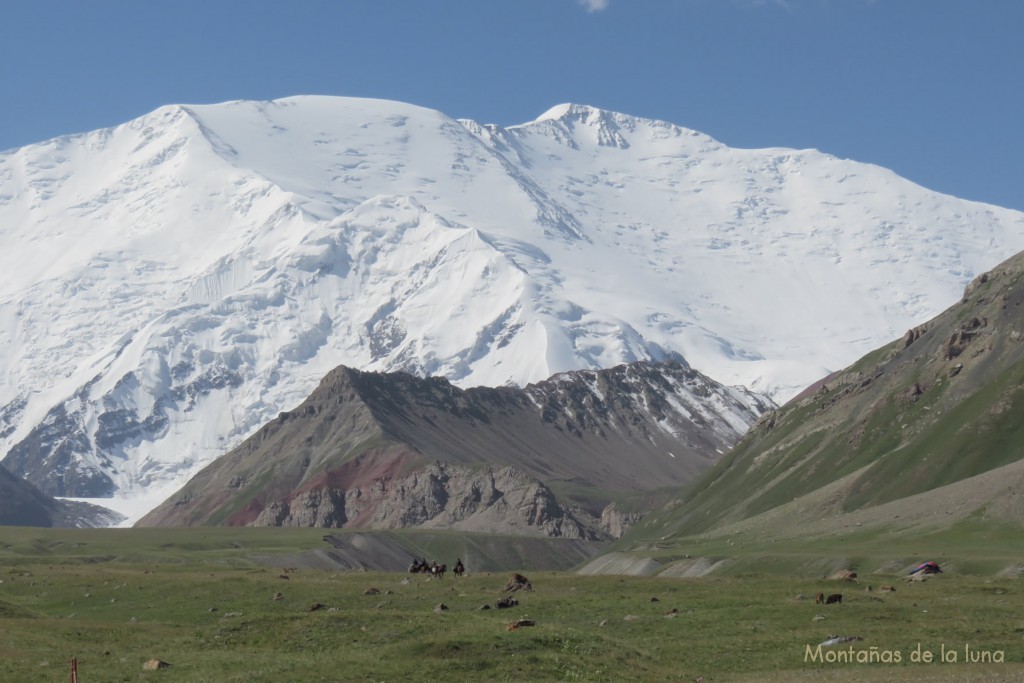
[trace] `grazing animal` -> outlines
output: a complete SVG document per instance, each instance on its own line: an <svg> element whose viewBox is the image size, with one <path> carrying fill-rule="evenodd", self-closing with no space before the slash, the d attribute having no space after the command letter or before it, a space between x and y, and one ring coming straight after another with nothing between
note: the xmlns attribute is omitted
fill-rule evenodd
<svg viewBox="0 0 1024 683"><path fill-rule="evenodd" d="M841 603L842 599L842 594L831 594L825 599L825 604L836 604Z"/></svg>
<svg viewBox="0 0 1024 683"><path fill-rule="evenodd" d="M819 592L816 596L815 601L816 604L824 604L825 601L825 597L823 593Z"/></svg>

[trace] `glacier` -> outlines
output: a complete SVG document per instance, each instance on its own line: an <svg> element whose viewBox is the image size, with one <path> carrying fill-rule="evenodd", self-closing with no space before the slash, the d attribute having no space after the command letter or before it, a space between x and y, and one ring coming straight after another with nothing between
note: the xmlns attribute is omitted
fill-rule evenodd
<svg viewBox="0 0 1024 683"><path fill-rule="evenodd" d="M276 414L299 404L336 365L444 376L459 386L525 385L568 370L603 368L634 360L679 358L723 384L744 386L780 401L950 306L973 277L1024 248L1024 213L928 191L885 169L810 150L734 149L678 125L568 103L554 107L531 122L507 128L460 119L402 102L300 95L275 101L168 106L116 127L0 152L0 447L5 465L52 495L93 499L137 517Z"/></svg>

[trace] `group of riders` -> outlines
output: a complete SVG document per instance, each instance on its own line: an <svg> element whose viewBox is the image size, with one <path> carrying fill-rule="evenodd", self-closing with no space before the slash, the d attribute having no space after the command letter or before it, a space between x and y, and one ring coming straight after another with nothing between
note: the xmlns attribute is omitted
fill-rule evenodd
<svg viewBox="0 0 1024 683"><path fill-rule="evenodd" d="M425 558L414 558L409 568L409 573L424 573L439 577L443 577L447 569L447 564L439 564L435 561L428 564ZM454 566L453 570L456 576L462 576L465 572L465 568L460 557Z"/></svg>

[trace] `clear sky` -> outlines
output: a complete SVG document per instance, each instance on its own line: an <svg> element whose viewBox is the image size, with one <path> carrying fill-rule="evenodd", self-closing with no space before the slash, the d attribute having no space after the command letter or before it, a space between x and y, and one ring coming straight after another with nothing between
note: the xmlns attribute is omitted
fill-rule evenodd
<svg viewBox="0 0 1024 683"><path fill-rule="evenodd" d="M440 110L451 116L504 125L528 122L557 103L574 102L666 121L704 132L731 146L816 148L842 157L882 165L926 187L954 195L1024 210L1024 0L173 0L0 0L0 150L121 123L164 105L322 94L394 99Z"/></svg>

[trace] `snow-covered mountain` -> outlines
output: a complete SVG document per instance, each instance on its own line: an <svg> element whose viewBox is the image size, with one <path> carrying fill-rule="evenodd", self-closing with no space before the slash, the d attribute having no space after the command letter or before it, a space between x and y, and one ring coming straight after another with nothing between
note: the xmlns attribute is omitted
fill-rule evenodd
<svg viewBox="0 0 1024 683"><path fill-rule="evenodd" d="M883 169L811 151L733 149L679 126L575 105L557 106L531 123L504 129L401 103L347 98L297 97L274 101L166 107L116 128L66 137L0 154L0 452L8 463L48 463L51 495L124 495L138 510L159 503L188 477L279 412L298 405L335 365L444 375L459 386L525 384L568 370L677 357L724 384L742 384L780 400L946 308L972 277L1024 248L1024 214L930 192Z"/></svg>

